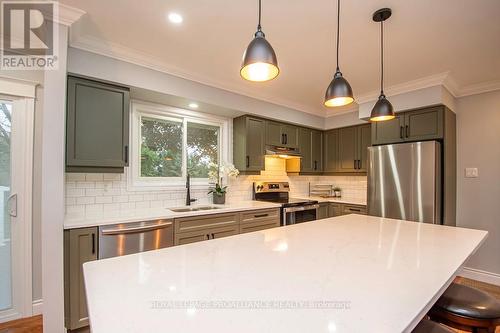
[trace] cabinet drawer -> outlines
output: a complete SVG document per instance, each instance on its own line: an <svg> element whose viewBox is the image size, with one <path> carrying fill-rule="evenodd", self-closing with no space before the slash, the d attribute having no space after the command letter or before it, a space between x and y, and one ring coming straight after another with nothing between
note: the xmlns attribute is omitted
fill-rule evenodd
<svg viewBox="0 0 500 333"><path fill-rule="evenodd" d="M351 205L345 204L343 210L343 214L361 214L365 215L367 214L367 210L366 206L355 205Z"/></svg>
<svg viewBox="0 0 500 333"><path fill-rule="evenodd" d="M238 214L227 213L229 214L215 214L211 215L197 216L182 218L175 219L175 233L202 230L207 228L227 226L236 225L237 227L238 221Z"/></svg>
<svg viewBox="0 0 500 333"><path fill-rule="evenodd" d="M280 222L279 217L275 217L275 218L250 222L243 224L240 225L240 233L244 233L262 230L278 227L280 226Z"/></svg>
<svg viewBox="0 0 500 333"><path fill-rule="evenodd" d="M239 229L237 225L232 225L228 226L214 228L207 228L188 232L176 233L174 239L176 245L180 245L198 242L207 240L220 238L234 235L238 234Z"/></svg>
<svg viewBox="0 0 500 333"><path fill-rule="evenodd" d="M251 223L268 220L273 219L277 219L279 224L279 219L280 215L279 212L279 208L275 208L277 209L270 209L260 210L245 212L241 213L241 224Z"/></svg>

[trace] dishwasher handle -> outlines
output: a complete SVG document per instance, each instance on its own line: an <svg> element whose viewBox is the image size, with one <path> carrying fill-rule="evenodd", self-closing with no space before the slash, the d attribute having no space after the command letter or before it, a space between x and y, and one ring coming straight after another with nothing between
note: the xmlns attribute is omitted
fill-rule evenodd
<svg viewBox="0 0 500 333"><path fill-rule="evenodd" d="M101 230L101 234L104 235L115 235L135 233L139 233L157 230L158 229L162 229L172 225L172 222L161 222L163 223L158 223L147 225L134 227L122 228L110 228L108 229L104 228Z"/></svg>

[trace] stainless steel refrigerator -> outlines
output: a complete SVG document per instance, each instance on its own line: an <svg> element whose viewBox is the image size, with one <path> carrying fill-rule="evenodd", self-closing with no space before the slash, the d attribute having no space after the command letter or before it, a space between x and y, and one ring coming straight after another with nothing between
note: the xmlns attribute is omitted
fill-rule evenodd
<svg viewBox="0 0 500 333"><path fill-rule="evenodd" d="M442 201L441 182L441 152L440 143L435 141L409 143L377 146L368 148L368 215L377 216L429 223L441 224L442 219L441 214Z"/></svg>

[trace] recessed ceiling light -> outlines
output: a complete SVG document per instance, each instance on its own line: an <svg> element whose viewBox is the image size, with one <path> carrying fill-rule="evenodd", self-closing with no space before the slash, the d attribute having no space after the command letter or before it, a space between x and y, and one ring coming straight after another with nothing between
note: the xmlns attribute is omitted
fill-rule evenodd
<svg viewBox="0 0 500 333"><path fill-rule="evenodd" d="M189 104L189 107L195 109L196 109L200 106L196 103L193 102Z"/></svg>
<svg viewBox="0 0 500 333"><path fill-rule="evenodd" d="M175 24L179 24L183 22L183 17L179 14L174 12L170 12L168 15L168 17L169 21Z"/></svg>

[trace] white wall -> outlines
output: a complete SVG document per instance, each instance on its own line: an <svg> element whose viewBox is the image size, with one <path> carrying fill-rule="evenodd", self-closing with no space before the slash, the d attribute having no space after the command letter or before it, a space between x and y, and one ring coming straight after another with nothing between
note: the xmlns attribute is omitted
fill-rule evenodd
<svg viewBox="0 0 500 333"><path fill-rule="evenodd" d="M466 266L476 269L498 274L500 279L500 91L496 91L457 99L457 222L458 226L481 229L489 231L489 235L487 240ZM465 167L477 167L479 171L479 178L465 178Z"/></svg>

